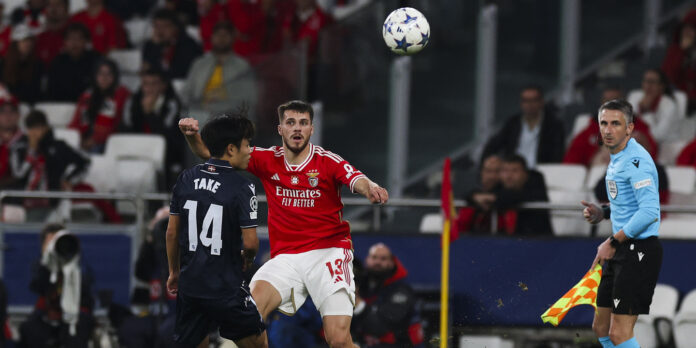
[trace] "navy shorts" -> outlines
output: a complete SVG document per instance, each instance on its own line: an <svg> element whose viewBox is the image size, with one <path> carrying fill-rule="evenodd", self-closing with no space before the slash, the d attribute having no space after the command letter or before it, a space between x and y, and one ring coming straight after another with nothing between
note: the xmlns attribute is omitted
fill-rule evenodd
<svg viewBox="0 0 696 348"><path fill-rule="evenodd" d="M174 338L182 347L196 347L215 327L219 328L220 336L235 341L247 337L261 334L265 329L265 325L250 294L243 289L238 291L238 295L226 298L211 299L191 297L179 293L177 297L176 314L176 320L174 332Z"/></svg>
<svg viewBox="0 0 696 348"><path fill-rule="evenodd" d="M597 306L611 308L613 313L631 315L648 314L662 262L662 245L656 236L640 240L629 239L623 242L616 251L614 258L607 261L603 267L601 280L598 288L597 301Z"/></svg>

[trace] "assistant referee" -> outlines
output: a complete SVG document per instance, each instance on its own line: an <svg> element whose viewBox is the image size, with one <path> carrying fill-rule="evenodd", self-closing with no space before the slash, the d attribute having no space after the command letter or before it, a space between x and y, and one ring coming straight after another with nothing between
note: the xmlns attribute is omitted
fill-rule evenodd
<svg viewBox="0 0 696 348"><path fill-rule="evenodd" d="M657 170L649 153L630 136L634 127L632 106L624 100L610 100L599 108L598 116L602 141L611 153L611 160L607 169L606 184L610 205L602 207L583 201L585 219L594 225L604 219L611 219L613 235L599 245L592 267L599 263L604 263L603 272L597 295L597 310L593 323L593 330L604 348L640 348L633 331L638 315L648 313L662 261L662 247L658 239L658 231L660 223L660 213Z"/></svg>

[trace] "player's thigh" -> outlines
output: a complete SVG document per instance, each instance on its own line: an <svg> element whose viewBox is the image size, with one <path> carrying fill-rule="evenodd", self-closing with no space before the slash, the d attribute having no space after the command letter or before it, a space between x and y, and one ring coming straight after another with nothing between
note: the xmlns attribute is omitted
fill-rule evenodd
<svg viewBox="0 0 696 348"><path fill-rule="evenodd" d="M305 273L305 282L308 292L317 308L321 311L324 301L330 296L342 290L351 305L355 303L355 285L353 273L353 254L351 250L340 248L330 248L317 250L307 253L304 261ZM352 306L349 312L339 314L352 316Z"/></svg>
<svg viewBox="0 0 696 348"><path fill-rule="evenodd" d="M614 314L629 315L648 314L660 270L662 259L662 249L659 241L655 238L650 238L645 240L629 241L622 245L621 256L621 267L614 279L614 290L613 294L614 308Z"/></svg>
<svg viewBox="0 0 696 348"><path fill-rule="evenodd" d="M211 300L206 304L206 311L219 328L220 336L233 341L240 340L247 337L265 335L265 325L257 308L250 294L245 289L241 289L235 296L231 296L226 298Z"/></svg>
<svg viewBox="0 0 696 348"><path fill-rule="evenodd" d="M188 297L180 293L177 297L176 314L174 333L174 338L179 347L197 347L208 334L212 326L212 321L205 312L204 307L201 306L200 299Z"/></svg>
<svg viewBox="0 0 696 348"><path fill-rule="evenodd" d="M298 270L295 255L284 255L279 255L265 263L255 274L251 281L251 291L260 311L264 314L264 317L277 308L281 312L291 315L295 313L301 306L304 302L307 296L307 290L304 284L303 276Z"/></svg>
<svg viewBox="0 0 696 348"><path fill-rule="evenodd" d="M267 348L268 346L267 336L264 331L264 333L257 335L248 336L244 338L233 341L239 348Z"/></svg>

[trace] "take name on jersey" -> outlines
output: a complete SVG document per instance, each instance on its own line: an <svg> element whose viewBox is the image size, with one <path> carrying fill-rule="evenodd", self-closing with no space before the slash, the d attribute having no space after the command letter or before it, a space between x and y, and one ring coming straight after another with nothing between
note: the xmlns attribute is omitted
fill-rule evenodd
<svg viewBox="0 0 696 348"><path fill-rule="evenodd" d="M320 147L309 143L309 156L299 165L290 165L285 159L283 147L260 148L255 146L247 170L259 178L263 185L268 199L269 209L268 223L272 257L281 253L297 253L324 248L335 247L352 248L349 223L342 219L341 187L345 185L353 191L355 183L365 176L341 157Z"/></svg>

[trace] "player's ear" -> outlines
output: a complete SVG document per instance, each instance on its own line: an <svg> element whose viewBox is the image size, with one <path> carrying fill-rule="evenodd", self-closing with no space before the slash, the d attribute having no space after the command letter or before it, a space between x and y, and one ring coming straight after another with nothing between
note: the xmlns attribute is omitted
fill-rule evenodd
<svg viewBox="0 0 696 348"><path fill-rule="evenodd" d="M280 123L277 127L278 134L282 136L281 127Z"/></svg>
<svg viewBox="0 0 696 348"><path fill-rule="evenodd" d="M627 125L627 134L629 137L632 133L634 129L635 124L632 122Z"/></svg>
<svg viewBox="0 0 696 348"><path fill-rule="evenodd" d="M226 150L228 156L232 157L236 154L238 150L236 146L235 145L230 143L230 144L227 145Z"/></svg>

